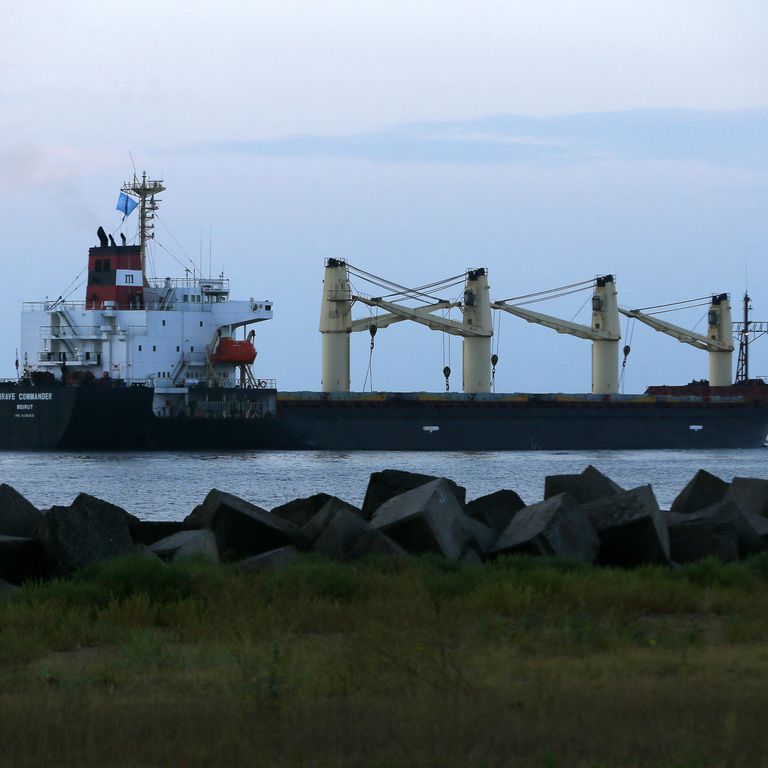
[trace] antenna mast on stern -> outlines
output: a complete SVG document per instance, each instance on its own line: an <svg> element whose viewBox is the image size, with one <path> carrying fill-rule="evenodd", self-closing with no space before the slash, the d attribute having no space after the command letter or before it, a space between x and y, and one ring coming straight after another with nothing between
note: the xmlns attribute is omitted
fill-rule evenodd
<svg viewBox="0 0 768 768"><path fill-rule="evenodd" d="M149 180L145 170L140 181L134 174L132 182L125 182L122 187L122 192L138 197L140 201L140 214L139 221L141 266L143 285L148 286L146 274L146 241L154 238L154 223L155 213L158 209L160 200L155 198L155 195L164 192L166 188L161 180Z"/></svg>

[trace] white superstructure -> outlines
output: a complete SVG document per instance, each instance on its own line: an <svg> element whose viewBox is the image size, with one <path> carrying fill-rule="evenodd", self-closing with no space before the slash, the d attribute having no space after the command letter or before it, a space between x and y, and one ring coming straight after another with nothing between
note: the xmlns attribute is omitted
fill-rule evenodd
<svg viewBox="0 0 768 768"><path fill-rule="evenodd" d="M272 302L261 300L230 300L228 280L191 278L178 280L167 279L163 281L150 281L150 287L145 289L145 309L117 309L109 306L99 309L87 309L85 302L28 302L23 305L21 351L23 362L31 370L49 370L59 379L63 363L70 373L89 373L98 379L105 376L130 381L149 381L157 387L175 387L187 380L204 380L221 386L236 386L239 382L237 365L210 362L222 337L234 338L237 329L272 318Z"/></svg>
<svg viewBox="0 0 768 768"><path fill-rule="evenodd" d="M148 181L145 176L124 188L141 198L141 245L118 245L99 228L100 245L90 249L85 301L77 302L64 301L28 302L23 305L20 358L26 375L41 374L49 377L151 384L155 389L155 410L159 413L182 395L198 383L219 387L266 386L267 382L254 380L249 370L256 353L252 342L253 332L246 336L248 326L272 318L272 303L268 300L231 300L229 282L223 275L212 279L189 273L185 278L147 279L143 250L152 235L148 228L157 205L153 192L164 189L159 182Z"/></svg>

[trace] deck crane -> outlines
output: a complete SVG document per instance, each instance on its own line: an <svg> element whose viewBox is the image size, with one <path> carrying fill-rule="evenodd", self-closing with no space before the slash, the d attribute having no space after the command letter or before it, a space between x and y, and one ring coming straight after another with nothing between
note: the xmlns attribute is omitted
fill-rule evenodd
<svg viewBox="0 0 768 768"><path fill-rule="evenodd" d="M682 342L708 352L709 364L709 382L711 386L730 386L732 381L733 327L730 303L728 293L711 295L707 315L708 327L706 336L660 319L639 309L631 310L619 308L619 312L627 317L634 318L645 324ZM661 307L649 307L648 309L658 309Z"/></svg>
<svg viewBox="0 0 768 768"><path fill-rule="evenodd" d="M342 260L328 259L326 263L320 324L322 339L322 392L344 392L350 389L349 361L350 333L384 328L392 324L408 320L463 338L463 392L490 392L491 386L490 366L492 327L487 273L485 269L469 270L466 275L462 302L437 301L422 307L411 307L381 298L373 298L353 293L349 277L349 266ZM351 307L356 302L388 312L373 319L352 320ZM462 323L433 315L436 311L460 306L463 314Z"/></svg>
<svg viewBox="0 0 768 768"><path fill-rule="evenodd" d="M594 292L592 298L592 320L591 327L530 310L517 305L501 301L490 304L492 308L502 310L532 323L540 324L561 333L592 341L592 392L596 394L614 394L619 392L618 344L621 337L617 303L617 293L614 275L605 275L594 279Z"/></svg>

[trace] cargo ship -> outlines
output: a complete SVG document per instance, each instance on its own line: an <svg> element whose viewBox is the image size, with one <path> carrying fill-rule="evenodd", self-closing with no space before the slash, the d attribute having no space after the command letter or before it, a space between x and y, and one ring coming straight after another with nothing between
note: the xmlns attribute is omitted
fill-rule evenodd
<svg viewBox="0 0 768 768"><path fill-rule="evenodd" d="M697 339L710 351L710 374L717 392L619 394L619 322L614 276L608 274L592 280L592 325L583 326L534 312L508 300L491 303L486 268L473 269L451 279L462 283L462 299L452 302L435 298L436 283L416 289L399 288L385 297L373 298L352 293L349 263L333 259L326 260L320 323L323 353L321 392L279 392L274 379L254 373L256 355L254 326L274 316L270 299L232 299L226 277L205 277L189 269L183 278L154 279L147 276L146 256L164 183L144 174L123 185L118 204L123 222L138 208L137 242L129 243L121 231L119 244L99 226L97 244L89 249L85 295L75 302L64 298L23 304L18 378L0 383L0 450L313 450L458 451L743 448L762 446L768 430L768 407L764 400L730 390L730 312L726 295L712 297L708 335ZM349 367L350 334L359 331L370 333L400 321L414 322L463 338L462 392L350 392ZM506 394L493 392L492 308L592 341L593 383L591 394ZM376 318L352 319L352 307L360 303L376 308ZM449 320L439 310L456 307L462 321ZM416 308L394 297L419 298Z"/></svg>

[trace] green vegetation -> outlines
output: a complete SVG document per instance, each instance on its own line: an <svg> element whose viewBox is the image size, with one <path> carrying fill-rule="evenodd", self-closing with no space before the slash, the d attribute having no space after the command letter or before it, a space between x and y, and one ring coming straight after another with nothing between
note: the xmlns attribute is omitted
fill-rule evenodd
<svg viewBox="0 0 768 768"><path fill-rule="evenodd" d="M0 764L17 766L279 766L533 766L540 767L655 766L673 768L768 765L768 738L764 725L768 675L768 556L728 566L712 560L677 569L649 568L627 571L591 568L568 562L510 557L481 568L461 568L438 558L375 558L347 565L307 556L279 574L254 574L195 561L169 567L149 558L124 558L92 567L71 579L25 586L0 605Z"/></svg>

